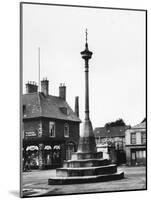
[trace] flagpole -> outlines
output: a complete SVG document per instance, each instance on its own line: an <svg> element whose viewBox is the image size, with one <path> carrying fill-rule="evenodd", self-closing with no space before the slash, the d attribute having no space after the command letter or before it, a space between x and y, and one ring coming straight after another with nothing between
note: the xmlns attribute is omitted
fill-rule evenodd
<svg viewBox="0 0 151 200"><path fill-rule="evenodd" d="M40 46L38 49L38 90L40 93Z"/></svg>

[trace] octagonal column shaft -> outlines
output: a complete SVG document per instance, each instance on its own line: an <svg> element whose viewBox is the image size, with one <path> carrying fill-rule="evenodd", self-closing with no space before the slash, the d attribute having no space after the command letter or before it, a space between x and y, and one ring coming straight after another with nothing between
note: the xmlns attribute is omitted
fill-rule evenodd
<svg viewBox="0 0 151 200"><path fill-rule="evenodd" d="M89 73L88 64L88 60L85 60L85 120L88 120L89 118Z"/></svg>
<svg viewBox="0 0 151 200"><path fill-rule="evenodd" d="M88 153L91 152L96 152L96 147L95 138L93 132L93 130L89 115L89 59L91 59L92 53L93 52L89 51L87 41L87 37L86 39L85 50L81 52L82 58L84 59L85 63L85 119L83 125L83 130L80 134L79 144L78 147L78 152Z"/></svg>

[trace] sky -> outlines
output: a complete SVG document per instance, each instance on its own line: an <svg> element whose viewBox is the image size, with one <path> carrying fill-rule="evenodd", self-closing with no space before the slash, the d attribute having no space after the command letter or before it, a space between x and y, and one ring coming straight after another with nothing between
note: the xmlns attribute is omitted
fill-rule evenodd
<svg viewBox="0 0 151 200"><path fill-rule="evenodd" d="M91 60L89 62L89 78L90 110L90 118L92 122L93 128L103 126L108 122L114 121L120 118L124 120L127 125L135 125L141 122L145 116L145 104L146 100L145 75L146 66L145 53L145 12L141 11L120 10L102 9L52 6L24 4L23 9L23 91L25 94L25 84L28 81L34 81L38 83L38 49L40 46L40 61L41 71L40 75L41 79L46 76L49 81L49 94L58 96L60 83L65 83L67 90L67 101L74 110L75 96L79 96L80 117L83 122L84 116L85 90L84 86L85 82L84 65L84 61L81 57L80 52L84 50L85 46L85 29L88 28L88 42L89 48L93 53Z"/></svg>

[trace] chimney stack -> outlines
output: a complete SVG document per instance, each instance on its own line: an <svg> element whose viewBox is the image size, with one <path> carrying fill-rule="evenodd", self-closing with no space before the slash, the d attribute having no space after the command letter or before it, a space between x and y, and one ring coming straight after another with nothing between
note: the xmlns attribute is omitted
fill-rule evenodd
<svg viewBox="0 0 151 200"><path fill-rule="evenodd" d="M75 98L75 113L77 116L78 118L79 116L79 97L77 95Z"/></svg>
<svg viewBox="0 0 151 200"><path fill-rule="evenodd" d="M41 82L41 92L46 96L50 95L49 94L49 82L46 77L45 80L43 77L43 80Z"/></svg>
<svg viewBox="0 0 151 200"><path fill-rule="evenodd" d="M66 100L66 88L65 84L60 84L59 89L59 97L64 100Z"/></svg>
<svg viewBox="0 0 151 200"><path fill-rule="evenodd" d="M38 87L36 83L37 82L31 81L27 83L26 86L26 92L27 94L32 93L34 93L38 91Z"/></svg>

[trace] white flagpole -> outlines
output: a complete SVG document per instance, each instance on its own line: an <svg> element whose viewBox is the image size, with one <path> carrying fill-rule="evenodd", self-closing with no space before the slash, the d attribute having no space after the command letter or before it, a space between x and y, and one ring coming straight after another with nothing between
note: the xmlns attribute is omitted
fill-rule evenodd
<svg viewBox="0 0 151 200"><path fill-rule="evenodd" d="M39 68L38 73L38 80L39 78L38 83L38 90L40 93L40 46L38 49L38 64Z"/></svg>

